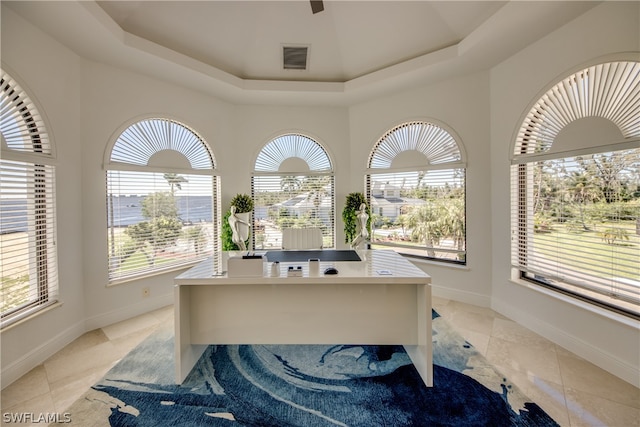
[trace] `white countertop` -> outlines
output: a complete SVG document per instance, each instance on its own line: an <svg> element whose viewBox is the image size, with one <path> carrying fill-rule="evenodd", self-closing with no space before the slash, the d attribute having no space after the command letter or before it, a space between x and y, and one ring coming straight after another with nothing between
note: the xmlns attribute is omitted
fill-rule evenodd
<svg viewBox="0 0 640 427"><path fill-rule="evenodd" d="M309 262L280 262L280 275L276 277L271 277L271 263L264 259L262 277L229 277L226 271L226 262L229 257L241 257L244 252L225 252L221 253L223 271L217 274L214 268L214 257L208 258L175 278L175 286L188 285L203 285L256 284L256 282L267 284L298 283L335 284L362 283L363 277L372 283L384 283L388 284L399 283L430 283L431 277L402 256L391 250L357 250L362 261L319 261L319 274L309 273ZM287 277L288 266L302 267L302 277ZM332 275L323 275L324 270L329 267L334 267L338 270L338 274Z"/></svg>

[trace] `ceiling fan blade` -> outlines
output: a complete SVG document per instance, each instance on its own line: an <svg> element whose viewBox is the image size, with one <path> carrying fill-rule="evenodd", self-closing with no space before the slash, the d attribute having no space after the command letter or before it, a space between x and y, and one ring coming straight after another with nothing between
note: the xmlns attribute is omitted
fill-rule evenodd
<svg viewBox="0 0 640 427"><path fill-rule="evenodd" d="M324 10L323 0L310 0L312 12L315 14Z"/></svg>

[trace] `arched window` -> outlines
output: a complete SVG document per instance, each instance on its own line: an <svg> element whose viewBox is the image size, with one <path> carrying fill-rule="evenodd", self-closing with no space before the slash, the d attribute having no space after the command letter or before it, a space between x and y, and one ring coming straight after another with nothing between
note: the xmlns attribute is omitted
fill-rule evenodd
<svg viewBox="0 0 640 427"><path fill-rule="evenodd" d="M451 133L436 124L420 121L402 123L390 130L379 139L370 154L366 179L366 189L372 212L372 248L392 248L402 254L464 264L466 263L465 173L466 169L465 159L458 143Z"/></svg>
<svg viewBox="0 0 640 427"><path fill-rule="evenodd" d="M120 134L109 152L106 161L109 279L111 283L182 267L203 259L219 249L218 218L218 181L214 171L214 158L207 144L196 132L184 125L173 120L162 118L153 118L140 121L128 127Z"/></svg>
<svg viewBox="0 0 640 427"><path fill-rule="evenodd" d="M0 161L0 271L2 278L2 298L0 302L3 327L58 301L55 201L55 169L52 149L44 123L35 106L23 89L5 71L0 71L0 129L2 157Z"/></svg>
<svg viewBox="0 0 640 427"><path fill-rule="evenodd" d="M335 228L334 175L331 162L324 148L310 137L298 134L287 134L275 138L264 146L257 157L252 178L252 196L254 200L254 249L278 249L282 247L282 228L297 228L317 227L322 229L324 248L334 248Z"/></svg>
<svg viewBox="0 0 640 427"><path fill-rule="evenodd" d="M515 139L511 165L512 267L519 277L551 289L618 311L636 316L640 313L640 63L620 61L604 63L586 68L570 75L557 83L535 102L523 122Z"/></svg>

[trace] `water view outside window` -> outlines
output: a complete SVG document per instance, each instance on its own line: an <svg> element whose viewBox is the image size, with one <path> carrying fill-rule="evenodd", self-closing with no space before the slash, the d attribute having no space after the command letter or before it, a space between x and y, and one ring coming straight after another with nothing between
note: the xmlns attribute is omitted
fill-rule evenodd
<svg viewBox="0 0 640 427"><path fill-rule="evenodd" d="M208 145L196 132L185 125L167 118L152 118L133 123L119 135L106 160L107 232L109 279L110 283L179 268L206 258L219 249L218 223L219 213L217 177L214 172L214 159Z"/></svg>
<svg viewBox="0 0 640 427"><path fill-rule="evenodd" d="M108 213L109 219L108 240L110 267L110 278L116 279L154 270L177 266L204 258L212 254L215 240L213 233L213 212L212 177L185 174L108 171Z"/></svg>
<svg viewBox="0 0 640 427"><path fill-rule="evenodd" d="M4 327L58 302L58 293L55 182L55 170L52 146L43 120L34 103L12 77L0 69L0 151L2 155L0 162L0 303L1 325Z"/></svg>

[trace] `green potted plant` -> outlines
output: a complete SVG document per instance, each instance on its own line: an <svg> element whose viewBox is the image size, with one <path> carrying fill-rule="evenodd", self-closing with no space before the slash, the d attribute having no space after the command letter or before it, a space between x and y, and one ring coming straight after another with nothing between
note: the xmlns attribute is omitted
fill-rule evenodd
<svg viewBox="0 0 640 427"><path fill-rule="evenodd" d="M229 210L227 212L224 216L222 223L222 250L227 251L236 251L241 249L233 240L233 231L229 222L229 218L232 213L231 207L235 208L235 215L243 221L239 224L240 232L240 236L245 242L245 244L248 248L249 242L249 237L251 220L251 216L254 206L252 198L246 194L239 193L235 195L231 201Z"/></svg>
<svg viewBox="0 0 640 427"><path fill-rule="evenodd" d="M345 243L351 243L359 232L358 227L358 213L362 204L366 204L366 212L368 216L366 227L369 234L371 233L371 214L369 206L363 193L359 192L354 192L347 195L345 205L342 212L342 217L344 225L345 239Z"/></svg>

